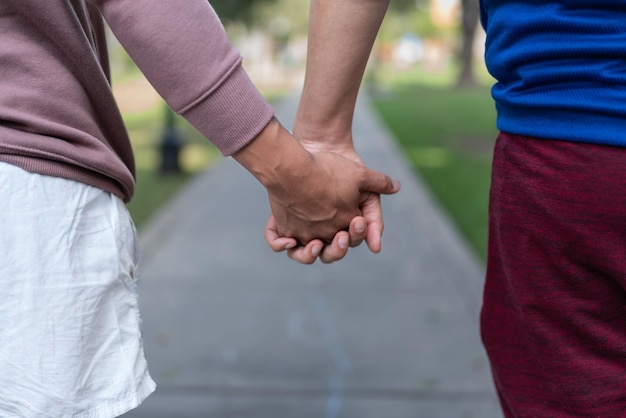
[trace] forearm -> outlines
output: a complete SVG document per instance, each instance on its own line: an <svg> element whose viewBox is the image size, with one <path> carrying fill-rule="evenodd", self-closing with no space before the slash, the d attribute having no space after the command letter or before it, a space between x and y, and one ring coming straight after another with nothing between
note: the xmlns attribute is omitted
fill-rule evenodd
<svg viewBox="0 0 626 418"><path fill-rule="evenodd" d="M298 138L315 138L321 145L326 144L337 145L336 142L349 141L351 146L351 127L355 103L368 59L375 39L388 6L390 0L312 0L309 23L309 39L305 82L302 96L296 118L295 133Z"/></svg>

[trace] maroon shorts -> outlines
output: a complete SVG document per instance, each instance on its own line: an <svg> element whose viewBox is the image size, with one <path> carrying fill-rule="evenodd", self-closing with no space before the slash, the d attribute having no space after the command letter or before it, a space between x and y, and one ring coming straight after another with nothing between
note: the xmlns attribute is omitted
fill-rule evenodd
<svg viewBox="0 0 626 418"><path fill-rule="evenodd" d="M626 148L535 139L500 133L495 147L490 204L488 264L481 321L482 338L489 356L496 385L506 417L594 417L611 418L626 417Z"/></svg>

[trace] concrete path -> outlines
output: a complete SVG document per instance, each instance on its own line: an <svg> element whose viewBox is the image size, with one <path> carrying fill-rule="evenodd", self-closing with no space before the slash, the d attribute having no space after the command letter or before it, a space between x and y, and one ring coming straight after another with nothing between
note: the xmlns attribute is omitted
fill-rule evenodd
<svg viewBox="0 0 626 418"><path fill-rule="evenodd" d="M198 176L140 235L144 254L140 292L146 353L158 389L143 405L125 416L136 418L501 418L491 382L489 368L478 334L478 320L484 271L418 178L414 176L396 145L373 113L365 97L360 99L356 114L354 133L359 151L367 164L400 179L404 186L398 195L384 198L385 230L382 254L370 254L364 245L352 251L344 261L330 265L303 266L271 251L262 238L262 230L269 211L263 187L230 159ZM295 100L288 100L277 110L281 120L288 125L295 115Z"/></svg>

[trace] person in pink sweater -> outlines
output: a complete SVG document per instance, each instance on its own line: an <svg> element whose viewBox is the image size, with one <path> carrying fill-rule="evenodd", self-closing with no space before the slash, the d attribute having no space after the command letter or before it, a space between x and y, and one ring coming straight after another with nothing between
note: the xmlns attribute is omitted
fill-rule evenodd
<svg viewBox="0 0 626 418"><path fill-rule="evenodd" d="M129 138L111 90L104 25L104 20L158 92L175 112L183 116L227 156L232 156L266 187L272 212L264 234L271 248L303 263L338 261L349 249L365 240L372 251L378 253L383 226L379 195L398 192L398 182L365 166L354 150L350 128L356 96L370 48L389 0L313 0L307 78L293 136L280 124L241 66L241 56L231 45L217 16L206 0L3 0L0 4L0 254L0 321L0 416L100 418L116 417L139 405L155 388L143 355L136 291L137 250L134 227L124 204L132 198L135 186L135 167Z"/></svg>

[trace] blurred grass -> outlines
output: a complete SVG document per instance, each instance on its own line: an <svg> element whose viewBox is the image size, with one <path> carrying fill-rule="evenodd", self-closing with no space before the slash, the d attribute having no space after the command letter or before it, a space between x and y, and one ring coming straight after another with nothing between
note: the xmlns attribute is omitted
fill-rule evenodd
<svg viewBox="0 0 626 418"><path fill-rule="evenodd" d="M493 142L497 134L495 126L495 108L489 92L488 79L479 87L468 89L453 89L454 72L448 75L425 73L417 69L396 75L383 74L376 77L381 83L373 96L375 107L399 142L413 167L421 176L447 211L478 256L484 259L486 255L487 213Z"/></svg>

